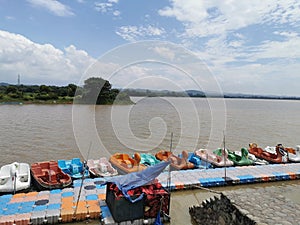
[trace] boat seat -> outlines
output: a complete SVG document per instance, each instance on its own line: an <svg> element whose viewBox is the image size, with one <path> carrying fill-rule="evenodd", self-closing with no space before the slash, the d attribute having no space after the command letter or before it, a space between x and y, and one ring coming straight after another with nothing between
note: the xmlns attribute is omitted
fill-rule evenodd
<svg viewBox="0 0 300 225"><path fill-rule="evenodd" d="M88 160L87 164L89 168L95 168L96 166L96 164L99 164L94 162L96 161L92 160Z"/></svg>
<svg viewBox="0 0 300 225"><path fill-rule="evenodd" d="M66 183L67 181L67 179L59 179L59 182L62 183Z"/></svg>
<svg viewBox="0 0 300 225"><path fill-rule="evenodd" d="M0 185L2 185L6 183L10 177L11 176L1 176L0 179Z"/></svg>
<svg viewBox="0 0 300 225"><path fill-rule="evenodd" d="M44 169L48 169L49 167L49 163L47 162L42 162L40 163L39 164L41 169L43 170ZM37 164L37 166L38 166L38 165Z"/></svg>
<svg viewBox="0 0 300 225"><path fill-rule="evenodd" d="M37 177L40 177L45 176L45 172L38 166L33 166L31 169Z"/></svg>
<svg viewBox="0 0 300 225"><path fill-rule="evenodd" d="M47 171L46 170L45 176L49 181L51 183L57 183L56 175L55 171L51 170Z"/></svg>
<svg viewBox="0 0 300 225"><path fill-rule="evenodd" d="M76 164L80 166L81 164L82 166L82 163L80 159L78 158L74 158L71 160L71 164Z"/></svg>
<svg viewBox="0 0 300 225"><path fill-rule="evenodd" d="M68 170L68 168L66 164L65 160L58 160L58 165L63 171Z"/></svg>
<svg viewBox="0 0 300 225"><path fill-rule="evenodd" d="M128 168L132 168L133 166L131 161L129 160L122 160L121 163L122 163L124 167Z"/></svg>
<svg viewBox="0 0 300 225"><path fill-rule="evenodd" d="M71 164L71 170L73 174L77 174L80 173L80 166L73 164Z"/></svg>
<svg viewBox="0 0 300 225"><path fill-rule="evenodd" d="M55 172L56 173L60 172L59 171L59 169L58 165L50 165L49 171L50 170L51 170Z"/></svg>
<svg viewBox="0 0 300 225"><path fill-rule="evenodd" d="M121 159L125 161L129 160L129 155L127 154L122 154L122 155Z"/></svg>
<svg viewBox="0 0 300 225"><path fill-rule="evenodd" d="M21 182L27 182L28 180L28 174L18 174L18 178L19 177Z"/></svg>

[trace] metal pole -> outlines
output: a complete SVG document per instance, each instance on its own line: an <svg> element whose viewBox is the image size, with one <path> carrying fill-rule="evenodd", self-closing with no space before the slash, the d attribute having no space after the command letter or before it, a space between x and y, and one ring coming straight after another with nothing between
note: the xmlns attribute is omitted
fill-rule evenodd
<svg viewBox="0 0 300 225"><path fill-rule="evenodd" d="M85 173L86 167L86 163L84 163L83 168L81 181L81 185L79 191L77 200L76 205L73 216L73 219L76 219L76 217L78 206L81 193L83 184L84 183ZM91 141L89 147L88 151L87 160L88 160L89 155L92 143Z"/></svg>
<svg viewBox="0 0 300 225"><path fill-rule="evenodd" d="M16 192L16 184L17 172L15 172L14 175L14 195Z"/></svg>
<svg viewBox="0 0 300 225"><path fill-rule="evenodd" d="M171 187L170 189L171 185L171 167L169 164L168 176L168 180L167 185L169 192L171 191ZM173 131L171 134L170 149L171 154L172 152L172 145L173 135Z"/></svg>
<svg viewBox="0 0 300 225"><path fill-rule="evenodd" d="M225 139L225 131L223 131L223 143L224 147L223 145L224 149L224 173L225 183L227 179L227 176L226 171L227 173L226 168L226 154Z"/></svg>

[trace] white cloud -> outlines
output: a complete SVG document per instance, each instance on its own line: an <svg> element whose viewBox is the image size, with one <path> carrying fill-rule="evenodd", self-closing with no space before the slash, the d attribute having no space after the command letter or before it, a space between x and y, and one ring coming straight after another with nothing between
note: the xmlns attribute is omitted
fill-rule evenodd
<svg viewBox="0 0 300 225"><path fill-rule="evenodd" d="M12 16L5 16L5 19L8 20L15 20L16 18Z"/></svg>
<svg viewBox="0 0 300 225"><path fill-rule="evenodd" d="M57 16L65 17L69 16L73 16L74 14L71 9L67 6L56 0L27 0L32 6L46 9L53 14Z"/></svg>
<svg viewBox="0 0 300 225"><path fill-rule="evenodd" d="M185 26L185 34L189 37L203 37L218 34L223 34L230 31L240 29L255 24L272 22L280 24L290 22L288 23L294 22L300 19L300 2L295 0L277 0L279 1L267 0L263 1L259 0L246 0L242 1L236 0L219 0L205 1L183 0L172 0L172 7L167 7L158 11L161 16L174 17Z"/></svg>
<svg viewBox="0 0 300 225"><path fill-rule="evenodd" d="M234 0L219 0L205 1L183 0L170 0L171 5L158 11L159 15L163 17L175 18L179 22L178 26L183 28L182 32L177 28L177 39L186 46L194 51L210 68L219 80L223 90L227 92L285 94L291 93L298 95L296 89L295 80L298 75L300 52L299 48L300 44L300 31L298 26L300 19L300 2L295 0L267 0L263 1L259 0L246 0L242 1ZM285 87L280 87L283 82ZM249 83L253 84L251 87Z"/></svg>
<svg viewBox="0 0 300 225"><path fill-rule="evenodd" d="M292 35L292 37L285 41L267 41L260 45L258 49L259 52L255 55L254 56L255 59L274 58L283 58L287 59L292 58L296 58L300 59L300 50L298 46L300 46L300 37L293 37Z"/></svg>
<svg viewBox="0 0 300 225"><path fill-rule="evenodd" d="M29 83L25 81L36 83L47 83L47 82L60 85L60 84L64 85L72 82L74 83L78 82L80 78L89 65L95 61L95 60L84 51L75 49L77 48L72 45L62 50L56 48L52 45L48 44L41 44L35 43L21 35L15 34L0 30L0 72L2 81L14 82L17 74L21 74L23 83Z"/></svg>
<svg viewBox="0 0 300 225"><path fill-rule="evenodd" d="M115 10L113 13L113 15L117 17L118 16L120 16L121 12L119 10Z"/></svg>
<svg viewBox="0 0 300 225"><path fill-rule="evenodd" d="M94 5L94 9L99 12L103 14L109 13L116 17L120 16L121 12L120 11L116 9L116 5L118 4L118 0L108 0L105 2L95 2Z"/></svg>
<svg viewBox="0 0 300 225"><path fill-rule="evenodd" d="M95 9L100 12L103 13L105 13L112 10L111 7L112 9L113 4L108 2L109 3L95 3Z"/></svg>
<svg viewBox="0 0 300 225"><path fill-rule="evenodd" d="M117 29L116 33L124 39L128 41L132 42L143 39L157 37L161 37L165 32L164 28L160 28L149 25L147 26L123 26Z"/></svg>
<svg viewBox="0 0 300 225"><path fill-rule="evenodd" d="M152 49L152 50L161 56L172 61L173 61L175 56L175 52L172 50L166 47L162 46L157 46Z"/></svg>

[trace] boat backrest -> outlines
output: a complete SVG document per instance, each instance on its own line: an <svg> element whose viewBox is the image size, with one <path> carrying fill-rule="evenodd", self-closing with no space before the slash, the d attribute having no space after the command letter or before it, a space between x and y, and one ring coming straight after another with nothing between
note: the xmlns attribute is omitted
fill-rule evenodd
<svg viewBox="0 0 300 225"><path fill-rule="evenodd" d="M102 156L99 160L99 163L103 163L107 164L108 162L107 158L103 157Z"/></svg>
<svg viewBox="0 0 300 225"><path fill-rule="evenodd" d="M62 169L66 169L67 168L66 161L64 160L58 160L58 166Z"/></svg>
<svg viewBox="0 0 300 225"><path fill-rule="evenodd" d="M82 164L80 158L74 158L71 160L71 164L75 164L81 166Z"/></svg>
<svg viewBox="0 0 300 225"><path fill-rule="evenodd" d="M122 154L121 157L123 160L129 160L130 158L128 154Z"/></svg>
<svg viewBox="0 0 300 225"><path fill-rule="evenodd" d="M60 170L58 166L59 165L51 164L50 165L49 169L55 172L55 173L60 172Z"/></svg>
<svg viewBox="0 0 300 225"><path fill-rule="evenodd" d="M95 168L95 164L94 160L88 160L87 162L87 166L90 168Z"/></svg>
<svg viewBox="0 0 300 225"><path fill-rule="evenodd" d="M1 167L0 176L3 177L10 177L10 165L5 165Z"/></svg>
<svg viewBox="0 0 300 225"><path fill-rule="evenodd" d="M49 162L40 162L39 164L42 170L43 169L49 169Z"/></svg>
<svg viewBox="0 0 300 225"><path fill-rule="evenodd" d="M20 163L18 169L18 173L21 174L27 174L28 172L29 165L25 163Z"/></svg>
<svg viewBox="0 0 300 225"><path fill-rule="evenodd" d="M40 166L41 165L36 164L32 164L31 167L32 172L38 177L45 175L44 174Z"/></svg>

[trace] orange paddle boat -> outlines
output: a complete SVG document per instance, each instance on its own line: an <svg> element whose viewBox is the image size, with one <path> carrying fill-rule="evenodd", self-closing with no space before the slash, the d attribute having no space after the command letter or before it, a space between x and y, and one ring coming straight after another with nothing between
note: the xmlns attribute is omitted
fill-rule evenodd
<svg viewBox="0 0 300 225"><path fill-rule="evenodd" d="M171 168L175 170L179 170L194 169L195 167L195 165L188 160L188 152L184 150L181 155L182 155L182 158L179 157L173 154L172 152L164 150L162 150L155 154L156 158L162 161L166 161L170 160L171 162Z"/></svg>
<svg viewBox="0 0 300 225"><path fill-rule="evenodd" d="M140 163L141 158L139 154L140 153L135 153L134 156L134 158L130 157L128 154L122 153L115 153L115 154L111 156L109 160L112 165L117 169L120 174L125 174L133 172L137 172L143 170L147 168L145 165L141 164Z"/></svg>

